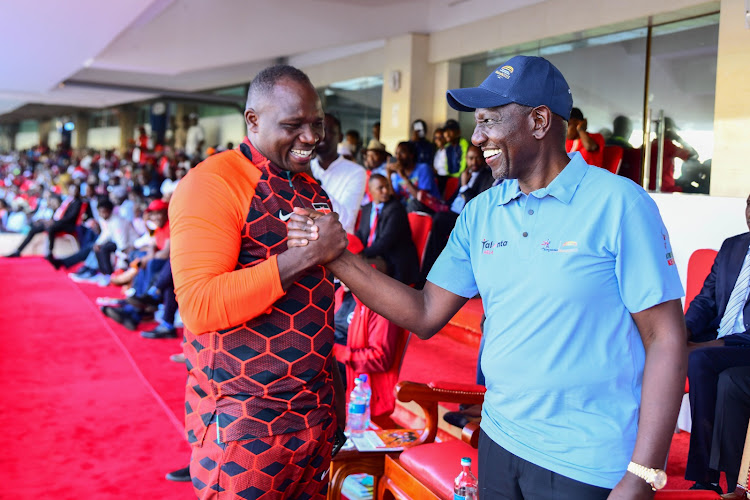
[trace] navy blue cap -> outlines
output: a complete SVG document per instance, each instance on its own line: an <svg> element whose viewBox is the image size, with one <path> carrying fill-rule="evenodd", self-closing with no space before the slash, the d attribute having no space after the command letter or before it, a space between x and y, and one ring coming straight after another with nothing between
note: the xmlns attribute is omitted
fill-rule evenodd
<svg viewBox="0 0 750 500"><path fill-rule="evenodd" d="M568 121L573 103L571 92L566 80L557 68L544 58L531 56L515 56L499 67L484 80L478 87L447 90L447 99L450 106L459 111L473 111L478 108L490 108L513 103L531 107L545 105L554 113Z"/></svg>

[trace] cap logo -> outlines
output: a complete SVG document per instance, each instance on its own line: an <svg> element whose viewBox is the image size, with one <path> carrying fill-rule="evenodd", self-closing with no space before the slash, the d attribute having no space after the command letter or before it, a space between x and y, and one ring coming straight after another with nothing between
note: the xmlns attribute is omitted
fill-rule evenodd
<svg viewBox="0 0 750 500"><path fill-rule="evenodd" d="M502 78L509 79L511 76L514 70L512 66L506 65L495 71L495 74L499 75L498 76L498 78Z"/></svg>

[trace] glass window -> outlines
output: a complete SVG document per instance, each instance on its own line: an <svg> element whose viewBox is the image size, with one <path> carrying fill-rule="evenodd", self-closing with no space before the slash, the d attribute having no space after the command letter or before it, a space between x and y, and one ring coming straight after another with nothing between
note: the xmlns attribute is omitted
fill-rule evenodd
<svg viewBox="0 0 750 500"><path fill-rule="evenodd" d="M491 52L463 62L461 69L461 87L477 86L491 71L516 54L543 56L558 67L571 87L575 107L581 110L587 122L587 131L602 134L607 145L619 145L625 150L617 172L642 184L642 159L650 154L651 173L655 180L657 168L661 168L664 180L659 187L652 182L650 188L663 191L708 192L710 177L710 160L713 150L713 119L718 41L718 14L714 14L651 28L651 57L647 68L649 29L645 27L583 37L571 35L566 39L547 40ZM472 113L461 113L460 120L463 135L468 138L475 127ZM650 151L643 151L644 117L651 110L650 126ZM648 108L644 114L644 96L648 88ZM667 144L659 146L661 129ZM662 160L657 162L660 150Z"/></svg>

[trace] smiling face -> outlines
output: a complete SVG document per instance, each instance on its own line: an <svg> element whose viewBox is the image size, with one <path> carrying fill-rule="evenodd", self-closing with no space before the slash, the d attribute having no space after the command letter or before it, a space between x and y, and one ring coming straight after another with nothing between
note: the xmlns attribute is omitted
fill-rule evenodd
<svg viewBox="0 0 750 500"><path fill-rule="evenodd" d="M297 82L288 78L280 79L269 93L256 101L254 109L250 108L245 111L245 117L248 128L248 137L259 152L280 168L293 172L307 171L316 145L324 136L324 113L317 93L311 85Z"/></svg>
<svg viewBox="0 0 750 500"><path fill-rule="evenodd" d="M476 126L471 139L473 144L481 149L486 162L490 168L495 179L517 179L523 175L524 157L534 150L534 145L527 141L532 138L529 128L528 108L514 104L492 108L480 108L475 111Z"/></svg>
<svg viewBox="0 0 750 500"><path fill-rule="evenodd" d="M479 171L486 165L484 159L482 151L478 148L473 145L468 148L466 155L466 159L467 169L471 172Z"/></svg>

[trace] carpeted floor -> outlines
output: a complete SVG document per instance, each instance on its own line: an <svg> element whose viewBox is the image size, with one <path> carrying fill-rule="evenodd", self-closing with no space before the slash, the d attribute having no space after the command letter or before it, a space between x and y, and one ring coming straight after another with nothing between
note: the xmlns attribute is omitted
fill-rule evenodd
<svg viewBox="0 0 750 500"><path fill-rule="evenodd" d="M166 353L176 349L163 347L164 355L156 356L156 347L139 338L132 332L115 332L93 304L63 272L56 272L43 259L0 260L0 308L6 313L0 329L4 356L0 369L4 388L0 393L0 421L8 436L0 456L0 498L55 500L144 498L187 499L192 497L191 484L165 481L164 474L187 463L189 452L181 427L181 398L185 367L171 367ZM122 340L126 335L141 341L139 349ZM150 383L160 369L163 381L156 388ZM156 365L150 368L143 365L149 351Z"/></svg>
<svg viewBox="0 0 750 500"><path fill-rule="evenodd" d="M180 340L146 340L103 316L93 302L99 296L119 297L118 288L73 283L63 271L56 272L42 258L0 259L0 306L6 313L0 332L5 359L0 364L0 378L7 383L0 396L0 421L11 437L0 457L0 498L29 499L119 499L130 498L193 499L191 484L165 481L164 473L188 464L189 452L182 430L185 366L168 361L169 355L181 351ZM413 337L407 350L400 379L421 382L447 380L474 383L477 348L440 334L426 342ZM690 484L682 479L690 434L674 434L668 467L669 489L686 489Z"/></svg>

